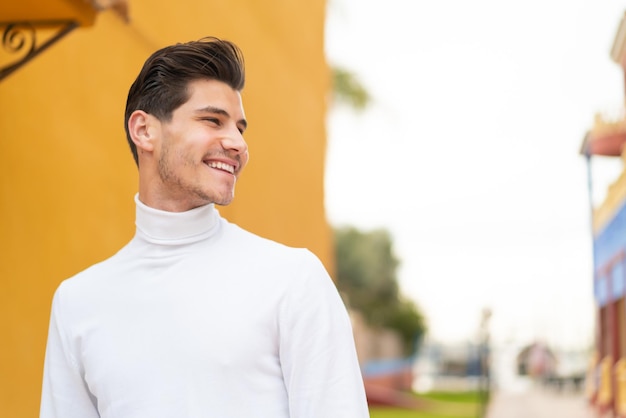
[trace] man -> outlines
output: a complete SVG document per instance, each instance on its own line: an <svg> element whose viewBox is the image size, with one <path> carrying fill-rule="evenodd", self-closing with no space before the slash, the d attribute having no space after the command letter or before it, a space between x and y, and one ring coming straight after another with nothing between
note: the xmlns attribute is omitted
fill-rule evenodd
<svg viewBox="0 0 626 418"><path fill-rule="evenodd" d="M54 295L45 361L41 418L177 418L190 417L345 418L369 416L348 315L332 282L319 260L308 250L291 248L256 236L222 219L213 204L228 205L234 197L235 182L248 161L248 150L243 135L247 125L240 95L245 80L242 54L233 43L213 38L167 47L151 55L129 91L125 116L127 138L139 170L139 190L136 196L136 235L119 253L63 282Z"/></svg>

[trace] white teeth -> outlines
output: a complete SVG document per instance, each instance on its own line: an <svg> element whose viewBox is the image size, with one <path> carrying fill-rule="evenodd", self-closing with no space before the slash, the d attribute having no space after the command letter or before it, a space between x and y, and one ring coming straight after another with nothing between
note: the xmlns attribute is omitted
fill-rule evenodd
<svg viewBox="0 0 626 418"><path fill-rule="evenodd" d="M232 174L234 173L234 166L230 165L220 162L211 162L207 165L209 165L209 167L216 168L222 170L227 171Z"/></svg>

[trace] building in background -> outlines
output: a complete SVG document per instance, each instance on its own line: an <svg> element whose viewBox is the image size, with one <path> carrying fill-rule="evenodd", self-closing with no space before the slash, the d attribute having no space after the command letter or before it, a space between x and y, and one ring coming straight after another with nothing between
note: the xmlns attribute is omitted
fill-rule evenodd
<svg viewBox="0 0 626 418"><path fill-rule="evenodd" d="M109 256L129 240L134 232L134 196L137 185L136 169L125 139L123 116L127 91L146 58L155 50L171 43L188 41L211 35L235 41L245 53L248 82L242 94L250 127L246 133L251 159L237 187L237 196L230 206L219 209L228 219L260 235L294 246L308 247L321 258L332 273L334 267L331 234L324 214L323 183L326 132L325 124L330 77L324 55L323 40L326 1L318 0L301 2L238 0L222 1L182 0L170 3L141 0L7 0L0 3L0 30L3 34L0 65L0 416L13 418L30 417L38 414L43 361L51 301L54 290L62 280Z"/></svg>
<svg viewBox="0 0 626 418"><path fill-rule="evenodd" d="M597 408L603 411L613 410L620 416L626 416L626 411L619 400L626 397L626 374L618 367L626 357L626 306L625 302L626 288L626 173L624 169L608 188L604 201L595 207L592 200L593 190L592 161L604 158L621 159L622 163L626 161L626 105L612 113L598 113L595 117L594 124L585 137L580 152L587 158L589 170L589 191L592 219L594 273L593 284L596 307L596 336L594 362L590 366L587 379L588 395ZM626 20L623 18L615 36L611 52L611 59L626 72Z"/></svg>

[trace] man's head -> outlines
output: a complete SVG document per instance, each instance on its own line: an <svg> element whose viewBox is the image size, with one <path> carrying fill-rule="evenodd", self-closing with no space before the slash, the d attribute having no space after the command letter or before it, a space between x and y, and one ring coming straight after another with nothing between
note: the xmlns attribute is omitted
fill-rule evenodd
<svg viewBox="0 0 626 418"><path fill-rule="evenodd" d="M173 45L159 50L148 59L129 92L125 117L127 138L139 169L139 197L144 203L156 208L171 211L183 211L210 203L229 204L233 198L236 179L248 161L248 152L243 133L247 126L240 94L245 79L242 53L233 43L213 38L205 38L199 41Z"/></svg>
<svg viewBox="0 0 626 418"><path fill-rule="evenodd" d="M129 90L125 113L125 127L127 138L134 160L138 164L137 149L129 133L128 122L131 114L136 110L142 110L154 116L163 121L169 121L173 111L188 100L189 96L188 86L189 82L200 79L210 79L224 82L236 91L242 91L245 84L245 71L243 55L239 48L231 42L212 37L209 37L186 43L181 43L163 48L155 52L146 60L142 69Z"/></svg>

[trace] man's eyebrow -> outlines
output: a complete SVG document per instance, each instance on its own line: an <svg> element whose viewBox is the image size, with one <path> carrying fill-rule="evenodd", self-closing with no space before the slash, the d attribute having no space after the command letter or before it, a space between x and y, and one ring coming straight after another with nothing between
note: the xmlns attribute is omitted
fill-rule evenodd
<svg viewBox="0 0 626 418"><path fill-rule="evenodd" d="M230 118L231 117L229 113L225 110L221 108L209 105L209 106L204 107L196 110L196 113L210 113L222 115L228 118ZM247 123L246 119L242 119L236 122L241 125L242 125L244 129L247 128Z"/></svg>

